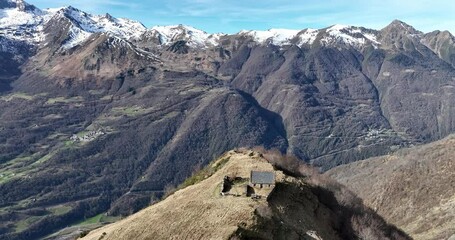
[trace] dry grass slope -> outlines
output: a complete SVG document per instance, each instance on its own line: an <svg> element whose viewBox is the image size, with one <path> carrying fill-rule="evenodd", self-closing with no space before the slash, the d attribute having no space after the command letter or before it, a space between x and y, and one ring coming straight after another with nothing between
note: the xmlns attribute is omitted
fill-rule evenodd
<svg viewBox="0 0 455 240"><path fill-rule="evenodd" d="M218 161L231 157L224 167L199 183L185 188L174 193L164 200L119 222L103 227L88 234L84 239L97 240L104 235L103 240L134 239L227 239L236 229L240 222L250 226L253 222L254 211L262 202L243 197L221 197L219 193L221 181L225 175L235 174L242 177L249 177L250 169L265 170L273 170L272 166L266 161L257 157L252 158L247 155L230 152Z"/></svg>
<svg viewBox="0 0 455 240"><path fill-rule="evenodd" d="M83 238L87 240L158 239L304 239L367 239L371 240L382 239L405 240L409 239L407 235L393 226L389 225L379 216L363 205L360 199L337 183L319 174L312 168L302 164L295 158L281 155L278 151L253 150L229 151L219 159L194 175L181 185L180 189L162 201L127 218L93 231ZM248 197L220 196L221 183L224 176L248 178L251 170L276 171L276 185L272 190L262 189L255 192L268 197L255 200Z"/></svg>
<svg viewBox="0 0 455 240"><path fill-rule="evenodd" d="M402 150L396 153L346 165L331 170L327 174L348 187L364 200L367 205L374 209L388 221L398 226L416 239L430 240L455 238L455 164L454 160L455 144L455 136L452 135L443 140L422 146Z"/></svg>

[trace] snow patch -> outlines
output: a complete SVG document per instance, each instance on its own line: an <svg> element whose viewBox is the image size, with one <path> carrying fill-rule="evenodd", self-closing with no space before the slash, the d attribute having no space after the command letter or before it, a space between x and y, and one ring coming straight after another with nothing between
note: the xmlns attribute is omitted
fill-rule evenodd
<svg viewBox="0 0 455 240"><path fill-rule="evenodd" d="M39 42L42 38L42 34L40 34L40 30L44 19L43 17L45 14L41 11L37 9L33 11L22 11L17 8L10 8L6 9L0 9L0 35L5 36L12 40L23 41L33 43Z"/></svg>
<svg viewBox="0 0 455 240"><path fill-rule="evenodd" d="M65 49L70 49L78 45L86 40L90 37L91 33L85 31L81 29L74 27L72 27L69 32L69 36L70 38L67 42L66 41L62 47Z"/></svg>
<svg viewBox="0 0 455 240"><path fill-rule="evenodd" d="M242 30L239 34L247 35L252 37L256 42L261 43L271 43L275 45L281 45L290 44L291 40L295 37L296 37L300 30L282 29L270 29L266 31L258 31L252 30L250 31Z"/></svg>
<svg viewBox="0 0 455 240"><path fill-rule="evenodd" d="M330 27L326 29L327 36L320 40L322 44L329 45L339 43L347 44L355 48L359 49L366 45L367 43L371 43L375 47L381 44L377 39L376 35L373 31L362 28L355 27L351 26L337 24Z"/></svg>
<svg viewBox="0 0 455 240"><path fill-rule="evenodd" d="M225 36L227 34L218 33L217 34L213 34L209 35L207 39L206 38L206 43L207 43L212 46L216 46L220 43L219 42L221 36Z"/></svg>
<svg viewBox="0 0 455 240"><path fill-rule="evenodd" d="M362 38L355 38L347 33L349 33L349 26L341 25L335 25L327 29L327 33L332 37L338 42L342 42L346 43L350 45L360 46L364 45L366 39ZM323 42L329 43L331 39L327 38L322 39ZM357 33L355 32L354 32L352 33Z"/></svg>
<svg viewBox="0 0 455 240"><path fill-rule="evenodd" d="M11 8L9 9L4 9L0 10L0 26L1 28L18 26L25 25L33 25L41 22L41 18L37 17L43 14L39 11L30 12L22 11L16 8Z"/></svg>
<svg viewBox="0 0 455 240"><path fill-rule="evenodd" d="M298 45L307 44L313 44L316 39L318 34L319 34L319 30L315 29L305 29L303 32L299 33L299 40Z"/></svg>
<svg viewBox="0 0 455 240"><path fill-rule="evenodd" d="M155 26L149 31L153 34L158 34L159 39L161 44L166 45L179 40L185 40L189 46L194 47L204 47L208 45L213 46L218 45L219 38L224 34L209 34L204 31L195 28L190 26L184 25L171 25L169 26Z"/></svg>
<svg viewBox="0 0 455 240"><path fill-rule="evenodd" d="M69 18L73 23L70 35L71 39L69 44L65 44L64 48L71 48L78 45L87 40L92 33L109 33L127 40L134 39L138 39L147 29L139 22L127 19L119 18L115 18L107 14L105 15L91 15L71 7L67 7L60 10L56 13Z"/></svg>

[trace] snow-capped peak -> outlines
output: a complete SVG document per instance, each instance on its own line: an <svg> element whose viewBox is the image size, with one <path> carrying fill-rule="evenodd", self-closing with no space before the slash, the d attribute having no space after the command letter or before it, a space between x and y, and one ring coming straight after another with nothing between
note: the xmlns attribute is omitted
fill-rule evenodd
<svg viewBox="0 0 455 240"><path fill-rule="evenodd" d="M256 41L260 43L271 43L277 45L289 44L292 39L300 32L300 30L282 29L270 29L265 31L261 31L251 30L252 31L243 30L238 33L241 35L246 35L251 37Z"/></svg>
<svg viewBox="0 0 455 240"><path fill-rule="evenodd" d="M5 0L0 3L0 34L10 39L17 41L22 41L34 44L41 42L44 38L44 25L53 18L66 18L73 24L69 30L69 41L65 44L64 48L71 48L83 42L93 33L109 33L127 40L133 38L139 38L147 29L139 22L127 19L113 17L108 14L104 15L92 15L70 6L59 8L41 10L21 0Z"/></svg>
<svg viewBox="0 0 455 240"><path fill-rule="evenodd" d="M244 35L252 37L253 40L261 44L267 44L282 45L295 44L299 46L313 44L318 38L322 45L330 45L343 44L355 47L356 48L360 48L369 42L375 46L380 44L377 40L376 31L362 28L336 24L327 28L318 30L318 29L291 30L289 29L272 29L265 31L248 31L244 30L239 32L238 35Z"/></svg>
<svg viewBox="0 0 455 240"><path fill-rule="evenodd" d="M8 1L0 3L0 35L7 37L9 39L17 41L36 42L40 40L39 32L43 22L43 17L45 13L32 5L28 4L23 1L19 0L8 0Z"/></svg>
<svg viewBox="0 0 455 240"><path fill-rule="evenodd" d="M173 42L180 40L185 40L189 46L198 47L204 47L208 45L217 45L217 43L221 34L209 34L204 31L195 28L190 26L179 24L181 25L159 26L155 26L150 29L149 34L156 34L159 38L161 44L166 45Z"/></svg>
<svg viewBox="0 0 455 240"><path fill-rule="evenodd" d="M19 10L20 11L33 11L38 9L34 6L25 2L26 1L20 0L2 0L4 1L0 1L0 9L15 8Z"/></svg>
<svg viewBox="0 0 455 240"><path fill-rule="evenodd" d="M309 45L313 44L316 39L318 34L319 34L319 30L317 29L312 29L308 28L299 32L297 36L298 38L297 45L309 44Z"/></svg>
<svg viewBox="0 0 455 240"><path fill-rule="evenodd" d="M67 17L73 24L70 30L70 40L65 44L64 48L71 48L87 40L90 35L94 33L109 33L127 40L134 38L139 38L147 29L139 22L121 18L115 18L108 14L102 15L92 15L71 7L64 7L55 13L60 17Z"/></svg>
<svg viewBox="0 0 455 240"><path fill-rule="evenodd" d="M13 27L23 25L32 25L40 22L40 15L42 15L42 11L32 11L34 12L22 11L17 8L7 8L5 9L0 9L0 27L3 28Z"/></svg>
<svg viewBox="0 0 455 240"><path fill-rule="evenodd" d="M7 3L22 4L27 4L22 0L6 0Z"/></svg>
<svg viewBox="0 0 455 240"><path fill-rule="evenodd" d="M216 46L220 45L220 39L224 34L211 34L187 25L156 26L148 30L139 22L122 18L116 18L108 14L100 15L94 15L86 13L70 6L54 9L41 10L21 0L0 0L0 35L9 41L18 41L28 44L37 44L45 40L44 26L51 26L46 24L53 19L58 23L61 19L71 23L68 30L68 38L63 47L72 48L84 42L94 33L106 33L127 40L145 40L149 37L162 45L168 45L180 40L184 40L191 47L203 48ZM302 30L280 29L270 29L265 31L243 30L233 36L248 36L254 41L260 44L288 45L295 44L299 46L317 44L325 46L346 46L361 49L366 45L372 45L377 48L380 44L378 37L384 35L378 31L357 27L336 24L324 29L306 29ZM399 21L394 21L391 25L383 29L400 30L404 29L405 34L411 34L416 32L413 28Z"/></svg>
<svg viewBox="0 0 455 240"><path fill-rule="evenodd" d="M372 44L373 46L377 46L380 44L377 38L377 31L373 30L366 29L361 27L357 27L337 24L332 26L325 29L326 35L321 39L321 43L325 45L335 44L338 43L342 43L346 44L355 48L360 48L368 43Z"/></svg>

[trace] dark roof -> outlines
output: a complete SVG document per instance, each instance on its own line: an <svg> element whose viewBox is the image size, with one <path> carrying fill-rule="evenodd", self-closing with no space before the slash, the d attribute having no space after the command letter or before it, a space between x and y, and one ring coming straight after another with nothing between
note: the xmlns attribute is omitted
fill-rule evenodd
<svg viewBox="0 0 455 240"><path fill-rule="evenodd" d="M251 171L251 183L256 184L275 184L275 176L274 172L269 172L255 171Z"/></svg>

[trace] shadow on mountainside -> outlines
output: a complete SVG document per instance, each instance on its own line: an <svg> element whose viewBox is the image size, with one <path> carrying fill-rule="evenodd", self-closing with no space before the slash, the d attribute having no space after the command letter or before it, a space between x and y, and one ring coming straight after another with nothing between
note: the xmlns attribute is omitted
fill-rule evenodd
<svg viewBox="0 0 455 240"><path fill-rule="evenodd" d="M268 151L263 154L277 169L282 170L289 176L293 176L292 180L278 183L267 199L268 205L255 209L256 225L248 228L240 226L238 230L230 239L315 239L314 234L319 234L321 239L367 239L371 240L380 239L396 239L402 240L413 239L394 225L389 224L377 213L364 205L362 200L342 185L318 173L312 168L298 162L296 158L282 155L280 159L278 152Z"/></svg>

